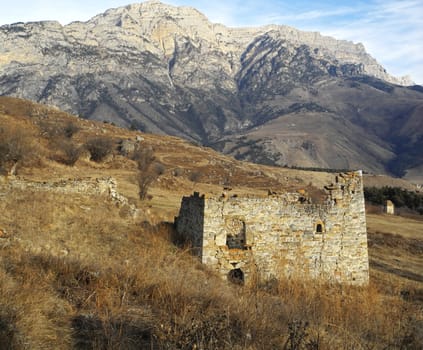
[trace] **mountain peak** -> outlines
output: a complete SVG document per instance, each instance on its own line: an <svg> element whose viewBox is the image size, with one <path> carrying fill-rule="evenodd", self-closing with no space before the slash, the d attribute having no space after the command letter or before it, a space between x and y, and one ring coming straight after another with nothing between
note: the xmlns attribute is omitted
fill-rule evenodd
<svg viewBox="0 0 423 350"><path fill-rule="evenodd" d="M394 152L408 149L389 142L402 139L404 130L390 130L389 121L411 119L406 131L419 124L421 93L419 89L403 89L388 82L400 84L399 80L389 75L365 50L363 45L324 36L316 32L305 32L286 26L272 25L254 28L231 28L210 22L202 13L190 7L174 7L155 0L107 10L86 22L73 22L63 27L53 23L24 23L0 27L0 95L10 95L56 105L67 111L93 119L98 119L154 133L164 133L181 136L216 148L243 159L271 163L314 167L318 166L340 168L357 167L379 171L395 157ZM364 135L369 149L366 160L362 157L357 135Z"/></svg>
<svg viewBox="0 0 423 350"><path fill-rule="evenodd" d="M150 0L142 3L135 3L120 7L110 9L103 13L92 18L91 21L95 21L101 19L113 19L117 16L122 15L128 15L138 22L164 19L181 19L197 17L207 21L206 16L194 8L190 7L168 5L156 0Z"/></svg>
<svg viewBox="0 0 423 350"><path fill-rule="evenodd" d="M95 35L96 39L111 36L120 36L120 40L133 42L141 40L144 41L155 42L157 47L165 51L165 55L170 54L174 47L172 43L175 36L184 36L194 39L198 37L204 37L210 39L210 31L212 24L208 21L207 17L192 7L177 7L165 4L159 1L152 0L147 2L131 4L123 7L110 9L105 12L94 17L87 22L92 31Z"/></svg>

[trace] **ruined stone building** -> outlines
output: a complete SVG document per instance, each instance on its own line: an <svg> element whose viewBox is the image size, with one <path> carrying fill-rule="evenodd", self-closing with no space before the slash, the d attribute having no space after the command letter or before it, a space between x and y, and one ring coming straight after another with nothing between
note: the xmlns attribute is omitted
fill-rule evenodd
<svg viewBox="0 0 423 350"><path fill-rule="evenodd" d="M384 213L391 215L394 215L395 212L395 208L394 203L390 200L386 200L384 206Z"/></svg>
<svg viewBox="0 0 423 350"><path fill-rule="evenodd" d="M310 203L300 193L288 193L264 197L252 196L213 197L196 193L182 199L179 215L176 219L176 227L179 234L191 242L194 253L199 256L202 262L226 278L249 283L254 280L264 281L286 276L320 278L351 284L367 284L369 277L368 252L362 177L361 171L339 174L331 185L325 187L326 195L325 201L321 204Z"/></svg>

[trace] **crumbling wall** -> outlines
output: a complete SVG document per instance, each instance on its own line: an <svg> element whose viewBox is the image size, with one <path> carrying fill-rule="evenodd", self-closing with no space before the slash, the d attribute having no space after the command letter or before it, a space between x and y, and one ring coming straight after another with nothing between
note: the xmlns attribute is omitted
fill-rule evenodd
<svg viewBox="0 0 423 350"><path fill-rule="evenodd" d="M334 184L326 187L327 199L324 204L310 204L300 194L290 193L259 198L253 196L224 198L204 197L203 207L196 206L194 211L189 209L197 199L190 197L183 198L184 211L181 211L178 222L189 217L191 222L200 221L202 225L185 226L185 232L192 236L202 236L202 240L198 239L192 241L197 251L201 250L201 260L223 276L229 276L235 271L247 281L253 279L268 280L282 275L318 277L355 284L364 284L368 282L368 268L367 237L361 172L338 175ZM196 232L189 232L192 228Z"/></svg>
<svg viewBox="0 0 423 350"><path fill-rule="evenodd" d="M198 192L194 192L194 195L189 197L183 197L179 214L175 221L178 233L187 241L192 245L194 254L200 257L202 256L204 221L204 205L205 199L204 195L200 196Z"/></svg>
<svg viewBox="0 0 423 350"><path fill-rule="evenodd" d="M108 197L120 207L127 206L132 217L136 218L138 214L138 210L134 205L129 203L128 199L117 191L117 182L113 177L97 178L88 178L84 179L80 178L69 179L65 179L57 181L44 181L42 182L30 181L16 177L10 177L6 178L2 177L0 180L3 188L11 190L15 189L24 190L29 189L35 191L46 191L66 194L103 195Z"/></svg>

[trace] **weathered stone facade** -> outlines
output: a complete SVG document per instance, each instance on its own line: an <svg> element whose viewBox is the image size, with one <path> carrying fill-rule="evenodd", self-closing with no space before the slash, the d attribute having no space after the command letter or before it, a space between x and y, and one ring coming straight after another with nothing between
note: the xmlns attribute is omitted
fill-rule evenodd
<svg viewBox="0 0 423 350"><path fill-rule="evenodd" d="M362 177L361 171L338 174L334 184L325 187L327 196L323 204L313 204L299 193L288 193L263 197L252 196L242 197L210 197L196 193L192 196L183 198L180 211L176 222L177 232L191 242L195 254L199 256L202 262L225 277L240 279L248 283L256 278L261 281L270 280L282 275L321 278L351 284L367 284L369 277L368 252Z"/></svg>

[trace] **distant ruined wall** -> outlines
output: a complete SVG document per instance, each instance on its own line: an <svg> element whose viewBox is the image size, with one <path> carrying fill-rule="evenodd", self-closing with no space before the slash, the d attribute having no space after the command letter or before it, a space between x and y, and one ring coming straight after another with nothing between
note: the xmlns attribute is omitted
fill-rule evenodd
<svg viewBox="0 0 423 350"><path fill-rule="evenodd" d="M390 200L386 200L384 204L384 213L391 215L394 215L395 213L395 208L394 203Z"/></svg>
<svg viewBox="0 0 423 350"><path fill-rule="evenodd" d="M0 186L5 189L14 190L14 189L23 190L43 191L67 194L100 195L106 196L119 206L128 206L131 216L135 218L138 214L138 209L133 205L129 203L128 199L117 191L117 182L113 177L97 178L93 179L93 178L82 179L80 178L63 180L52 182L46 181L40 182L30 181L16 177L2 177L0 179Z"/></svg>
<svg viewBox="0 0 423 350"><path fill-rule="evenodd" d="M184 197L177 223L177 229L179 233L189 238L202 262L225 277L234 272L247 283L255 277L262 281L277 278L282 275L301 277L322 278L349 284L367 284L369 278L368 256L364 201L361 172L339 174L334 184L326 187L327 197L325 204L311 204L298 193L289 193L260 198L256 197L245 197L215 198L194 196Z"/></svg>
<svg viewBox="0 0 423 350"><path fill-rule="evenodd" d="M70 179L55 181L46 181L40 182L30 181L18 178L10 178L5 182L11 188L24 190L29 189L41 191L50 191L62 193L78 193L96 195L108 194L116 188L116 181L112 178L80 179Z"/></svg>

